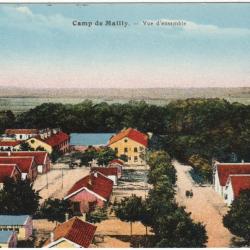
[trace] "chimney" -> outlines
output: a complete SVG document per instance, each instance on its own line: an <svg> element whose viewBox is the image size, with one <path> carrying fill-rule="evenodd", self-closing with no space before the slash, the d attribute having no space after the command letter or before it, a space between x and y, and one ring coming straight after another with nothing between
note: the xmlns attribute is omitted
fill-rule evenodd
<svg viewBox="0 0 250 250"><path fill-rule="evenodd" d="M9 150L8 152L8 156L10 157L11 156L11 152Z"/></svg>
<svg viewBox="0 0 250 250"><path fill-rule="evenodd" d="M65 221L68 221L69 219L69 214L67 213L65 213Z"/></svg>
<svg viewBox="0 0 250 250"><path fill-rule="evenodd" d="M50 241L53 242L54 242L54 232L51 232L50 235Z"/></svg>

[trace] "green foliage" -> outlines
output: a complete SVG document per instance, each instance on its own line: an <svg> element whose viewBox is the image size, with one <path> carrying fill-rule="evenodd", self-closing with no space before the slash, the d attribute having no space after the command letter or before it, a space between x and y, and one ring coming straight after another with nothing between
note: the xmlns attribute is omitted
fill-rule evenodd
<svg viewBox="0 0 250 250"><path fill-rule="evenodd" d="M174 185L176 181L176 174L175 170L171 164L171 160L168 154L163 151L150 151L147 157L147 161L150 166L150 170L148 175L149 179L149 182L153 184L153 189L149 190L147 199L143 203L142 216L141 222L146 226L150 226L155 234L155 239L154 241L155 247L168 247L166 248L175 247L205 247L205 243L207 242L207 236L205 226L199 223L194 223L190 216L190 214L185 211L184 207L179 207L174 199L175 193Z"/></svg>
<svg viewBox="0 0 250 250"><path fill-rule="evenodd" d="M143 206L142 198L137 196L133 194L133 195L129 197L125 197L119 202L115 202L113 209L115 213L116 216L122 221L130 222L131 228L131 237L132 235L132 223L138 221L140 221L142 218L144 209Z"/></svg>
<svg viewBox="0 0 250 250"><path fill-rule="evenodd" d="M5 129L10 128L12 128L14 126L15 122L15 118L14 114L10 111L9 110L7 111L0 111L0 133L4 133Z"/></svg>
<svg viewBox="0 0 250 250"><path fill-rule="evenodd" d="M95 149L89 149L87 150L80 155L81 165L88 166L90 161L91 161L97 157L97 153Z"/></svg>
<svg viewBox="0 0 250 250"><path fill-rule="evenodd" d="M129 161L128 160L128 156L124 154L123 154L121 155L120 155L119 159L120 159L125 162Z"/></svg>
<svg viewBox="0 0 250 250"><path fill-rule="evenodd" d="M66 200L54 199L48 198L50 199L45 200L38 213L38 217L47 219L50 221L55 222L53 221L64 222L65 220L66 214L70 214L71 212L71 206L70 202Z"/></svg>
<svg viewBox="0 0 250 250"><path fill-rule="evenodd" d="M108 147L104 147L106 148L103 148L99 151L98 152L96 157L98 165L108 165L109 162L116 158L116 154L114 150Z"/></svg>
<svg viewBox="0 0 250 250"><path fill-rule="evenodd" d="M34 151L34 149L30 146L28 142L23 141L20 145L19 151Z"/></svg>
<svg viewBox="0 0 250 250"><path fill-rule="evenodd" d="M53 150L50 156L52 163L55 163L63 154L61 151L57 150Z"/></svg>
<svg viewBox="0 0 250 250"><path fill-rule="evenodd" d="M98 207L96 207L95 210L94 210L87 214L87 221L91 222L92 223L98 223L109 218L108 217L107 207L102 208Z"/></svg>
<svg viewBox="0 0 250 250"><path fill-rule="evenodd" d="M0 213L3 214L11 214L15 215L22 214L27 214L32 215L37 211L39 204L40 197L38 192L33 189L33 185L31 184L29 180L19 180L15 182L12 178L7 178L5 179L3 188L0 192Z"/></svg>
<svg viewBox="0 0 250 250"><path fill-rule="evenodd" d="M207 160L203 158L199 155L193 155L189 158L188 162L193 168L195 172L196 173L201 175L205 181L210 182L212 182L213 175L213 171L212 166L213 165L209 164L208 160Z"/></svg>
<svg viewBox="0 0 250 250"><path fill-rule="evenodd" d="M249 247L250 243L250 190L242 190L238 198L234 199L231 206L229 211L228 212L223 218L223 222L224 226L228 228L231 233L238 236L243 238L246 242Z"/></svg>

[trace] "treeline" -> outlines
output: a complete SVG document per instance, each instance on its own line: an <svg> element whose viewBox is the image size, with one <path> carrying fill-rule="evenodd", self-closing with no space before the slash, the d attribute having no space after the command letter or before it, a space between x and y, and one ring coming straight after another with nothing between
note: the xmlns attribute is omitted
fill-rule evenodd
<svg viewBox="0 0 250 250"><path fill-rule="evenodd" d="M184 207L178 205L175 200L176 171L171 162L170 156L165 151L155 151L148 154L147 161L150 167L148 178L148 183L152 184L153 188L149 190L148 197L144 200L140 197L133 195L130 197L125 197L119 202L114 204L114 210L117 217L124 221L130 222L132 227L132 222L139 221L145 226L150 228L153 234L146 243L145 247L156 247L165 248L180 247L184 248L191 247L205 247L208 238L206 233L205 226L200 223L196 223L191 219L190 214L186 212Z"/></svg>
<svg viewBox="0 0 250 250"><path fill-rule="evenodd" d="M46 103L36 107L15 117L11 112L5 112L0 114L0 128L2 132L6 127L27 128L61 127L64 131L69 133L74 132L116 132L125 127L132 127L144 132L154 132L154 136L150 144L153 149L161 148L165 149L173 156L180 160L188 162L193 155L197 155L211 163L212 158L216 158L222 161L233 161L250 160L250 106L238 103L229 103L228 101L220 99L188 99L182 100L174 101L164 106L151 105L144 102L131 102L124 104L111 104L103 103L95 104L88 100L75 105L67 104Z"/></svg>

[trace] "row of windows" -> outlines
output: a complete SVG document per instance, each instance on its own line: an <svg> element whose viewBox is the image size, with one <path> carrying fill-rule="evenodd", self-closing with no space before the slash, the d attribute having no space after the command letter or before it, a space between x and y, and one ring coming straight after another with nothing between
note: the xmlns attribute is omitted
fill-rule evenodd
<svg viewBox="0 0 250 250"><path fill-rule="evenodd" d="M134 152L138 152L138 148L136 147L134 147ZM127 151L128 153L128 149L126 146L124 149L125 154ZM143 149L143 147L139 147L139 150L142 151ZM118 152L118 148L116 146L115 151Z"/></svg>

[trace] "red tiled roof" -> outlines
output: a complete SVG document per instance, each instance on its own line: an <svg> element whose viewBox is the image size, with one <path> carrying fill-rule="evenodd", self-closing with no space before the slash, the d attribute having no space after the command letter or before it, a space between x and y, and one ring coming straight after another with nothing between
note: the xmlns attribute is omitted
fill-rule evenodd
<svg viewBox="0 0 250 250"><path fill-rule="evenodd" d="M39 130L38 132L38 129L6 129L5 132L5 134L11 135L14 134L38 134Z"/></svg>
<svg viewBox="0 0 250 250"><path fill-rule="evenodd" d="M250 175L234 175L230 176L230 179L232 184L234 195L235 198L239 196L241 190L250 189Z"/></svg>
<svg viewBox="0 0 250 250"><path fill-rule="evenodd" d="M90 173L92 174L86 176L75 183L71 189L69 191L67 195L68 196L84 187L88 188L88 189L102 197L108 200L112 192L113 186L113 181L108 178L100 173L96 172L97 173ZM97 174L97 178L96 176Z"/></svg>
<svg viewBox="0 0 250 250"><path fill-rule="evenodd" d="M148 143L148 136L137 130L132 128L128 128L128 129L120 131L119 133L110 138L109 145L110 145L126 137L131 139L147 147Z"/></svg>
<svg viewBox="0 0 250 250"><path fill-rule="evenodd" d="M53 134L52 136L48 138L43 140L46 143L53 147L56 146L69 139L69 135L61 131L56 134Z"/></svg>
<svg viewBox="0 0 250 250"><path fill-rule="evenodd" d="M10 156L18 156L16 157L23 156L29 156L34 157L35 161L38 165L43 165L45 162L47 156L48 158L48 153L44 151L8 151L10 152L3 151L5 152L0 152L0 156L9 156L10 153Z"/></svg>
<svg viewBox="0 0 250 250"><path fill-rule="evenodd" d="M0 183L3 183L6 177L12 177L12 175L14 171L15 167L16 169L16 164L0 164Z"/></svg>
<svg viewBox="0 0 250 250"><path fill-rule="evenodd" d="M229 175L238 174L250 174L250 163L229 164L225 163L219 163L218 165L217 163L217 168L220 184L221 186L225 186L228 179Z"/></svg>
<svg viewBox="0 0 250 250"><path fill-rule="evenodd" d="M0 164L17 164L22 173L28 173L31 167L34 160L34 157L8 157L0 156Z"/></svg>
<svg viewBox="0 0 250 250"><path fill-rule="evenodd" d="M54 235L54 241L56 241L60 239L61 238L65 238L85 248L88 248L92 242L97 226L87 222L85 222L81 220L76 217L74 217L69 220L63 223L58 225L53 231ZM45 246L46 246L51 243L50 239L48 239L45 244Z"/></svg>
<svg viewBox="0 0 250 250"><path fill-rule="evenodd" d="M14 147L15 146L20 144L22 142L20 141L0 141L0 146Z"/></svg>
<svg viewBox="0 0 250 250"><path fill-rule="evenodd" d="M109 164L116 163L121 164L119 165L124 165L124 162L122 160L118 159L115 159L111 161L110 160Z"/></svg>
<svg viewBox="0 0 250 250"><path fill-rule="evenodd" d="M117 167L93 167L92 169L91 167L91 172L93 172L97 171L105 175L105 176L116 175L116 176L118 175L118 171Z"/></svg>

